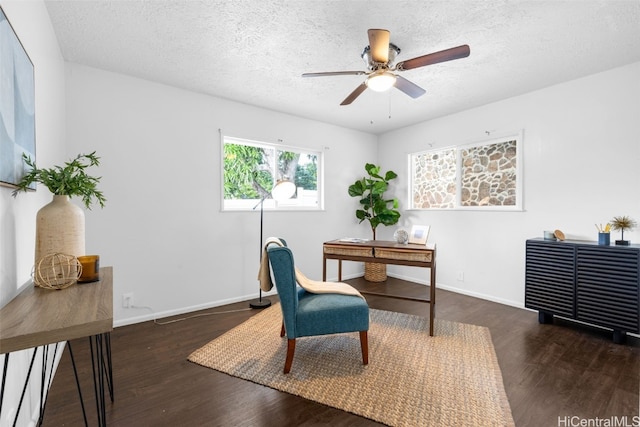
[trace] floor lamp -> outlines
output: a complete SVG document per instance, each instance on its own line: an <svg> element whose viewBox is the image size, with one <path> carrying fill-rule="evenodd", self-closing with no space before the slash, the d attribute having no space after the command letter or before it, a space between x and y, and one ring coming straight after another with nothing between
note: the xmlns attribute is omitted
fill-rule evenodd
<svg viewBox="0 0 640 427"><path fill-rule="evenodd" d="M270 195L276 201L280 201L290 199L294 194L296 190L296 186L293 182L286 180L278 181L269 194L265 195L253 208L254 211L260 205L260 240L259 244L260 254L260 261L262 261L263 249L263 225L264 209L263 205L266 198ZM271 304L271 300L262 297L262 290L260 287L259 292L259 299L250 301L250 307L256 309L268 308Z"/></svg>

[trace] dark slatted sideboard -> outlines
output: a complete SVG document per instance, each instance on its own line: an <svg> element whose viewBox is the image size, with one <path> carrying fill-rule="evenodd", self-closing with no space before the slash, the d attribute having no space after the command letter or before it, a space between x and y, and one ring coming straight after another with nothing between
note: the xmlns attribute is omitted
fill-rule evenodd
<svg viewBox="0 0 640 427"><path fill-rule="evenodd" d="M640 333L640 245L623 246L599 245L595 242L581 241L554 241L539 239L528 239L526 243L525 294L525 307L539 311L539 323L551 323L555 316L579 321L613 330L613 340L618 343L623 343L627 332Z"/></svg>

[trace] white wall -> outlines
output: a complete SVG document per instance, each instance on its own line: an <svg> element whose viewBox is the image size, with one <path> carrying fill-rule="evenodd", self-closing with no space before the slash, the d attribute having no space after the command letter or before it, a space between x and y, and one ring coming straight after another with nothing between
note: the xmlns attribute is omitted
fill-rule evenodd
<svg viewBox="0 0 640 427"><path fill-rule="evenodd" d="M369 230L354 219L355 200L347 196L346 186L362 175L365 162L380 162L383 168L398 171L397 194L406 194L406 153L425 149L428 142L438 147L483 139L486 131L524 130L524 212L405 212L400 225L431 224L430 240L438 243L438 285L516 305L523 305L524 241L546 229L561 228L570 238L595 239L594 222L605 222L615 215L629 215L640 220L638 120L640 109L639 63L389 133L379 137L73 64L64 65L43 3L0 0L1 4L36 67L36 125L38 165L56 165L81 152L97 150L103 163L99 170L108 201L105 209L87 212L87 251L101 255L102 265L114 265L115 324L124 324L150 318L147 309L120 309L120 294L133 291L136 305L147 306L164 316L257 296L259 213L220 213L219 128L231 135L325 150L326 208L324 212L266 212L265 234L285 237L295 251L297 264L311 277L321 276L321 245L324 240L345 236L369 237ZM0 187L0 305L6 304L22 286L28 286L33 257L36 211L51 199L45 188L12 199L10 189ZM11 420L30 352L12 355L1 425ZM28 425L38 401L33 387L18 425ZM390 267L392 274L423 282L424 273L417 269ZM346 276L358 273L360 267L346 262ZM391 238L394 227L380 229L379 238ZM639 230L624 236L639 243ZM454 279L457 271L464 271L465 282Z"/></svg>
<svg viewBox="0 0 640 427"><path fill-rule="evenodd" d="M398 191L407 207L407 153L420 151L454 145L487 139L486 130L494 134L516 130L524 130L524 212L434 211L407 211L402 218L402 225L419 224L431 225L429 241L437 243L438 257L437 283L444 288L518 306L524 305L524 251L526 238L541 237L543 230L561 229L570 239L597 240L596 223L605 223L614 216L627 215L640 221L640 142L640 62L630 65L388 133L380 137L378 159L384 159L383 166L399 173L402 184ZM425 276L417 269L391 267L390 274L423 282ZM640 230L625 233L625 238L640 244ZM464 272L464 282L456 279L457 272ZM619 238L619 232L613 232L612 239Z"/></svg>
<svg viewBox="0 0 640 427"><path fill-rule="evenodd" d="M37 165L50 166L65 160L65 136L64 63L44 3L37 1L26 2L0 0L0 4L33 63L35 72L36 139ZM22 193L14 199L11 195L12 188L0 187L0 307L5 305L25 286L29 286L34 253L35 235L35 219L37 210L51 200L51 195L44 187L33 193ZM7 383L0 426L11 425L13 420L33 350L12 353L9 363ZM28 425L38 419L34 414L37 410L39 399L39 362L42 354L40 349L32 377L37 383L32 382L21 411L18 425ZM0 363L4 362L4 354L0 359Z"/></svg>
<svg viewBox="0 0 640 427"><path fill-rule="evenodd" d="M307 275L320 279L322 272L322 242L354 233L368 234L364 224L358 228L354 213L357 201L347 196L348 183L363 175L365 163L375 161L377 154L377 138L371 135L279 113L75 64L67 64L68 143L71 153L96 151L101 158L99 173L102 177L101 186L108 200L104 209L96 208L86 214L86 251L101 256L101 264L114 266L114 305L116 324L124 324L150 318L150 310L121 308L122 293L134 292L134 305L151 307L154 312L166 315L257 297L259 284L256 279L260 253L259 212L221 212L220 129L227 135L270 142L323 150L325 154L325 212L265 212L264 236L283 236L294 251L298 265ZM346 273L353 273L362 266L351 265Z"/></svg>

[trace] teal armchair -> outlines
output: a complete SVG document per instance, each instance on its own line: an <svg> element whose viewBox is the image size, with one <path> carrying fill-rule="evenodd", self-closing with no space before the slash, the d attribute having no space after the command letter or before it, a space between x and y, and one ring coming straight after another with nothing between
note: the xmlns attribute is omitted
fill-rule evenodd
<svg viewBox="0 0 640 427"><path fill-rule="evenodd" d="M359 296L330 293L310 293L297 286L293 254L289 248L271 245L267 249L271 271L279 295L283 318L283 324L280 336L287 336L287 351L284 369L285 374L290 372L293 360L297 338L349 332L359 332L363 365L368 364L368 346L369 308L365 300Z"/></svg>

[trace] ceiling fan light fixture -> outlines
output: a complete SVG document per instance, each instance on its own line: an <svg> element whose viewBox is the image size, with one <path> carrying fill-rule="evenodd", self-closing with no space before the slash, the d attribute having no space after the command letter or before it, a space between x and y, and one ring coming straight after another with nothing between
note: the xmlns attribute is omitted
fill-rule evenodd
<svg viewBox="0 0 640 427"><path fill-rule="evenodd" d="M366 83L367 87L372 90L378 92L383 92L388 90L393 87L396 81L396 75L389 71L385 70L380 70L373 73L367 78Z"/></svg>

